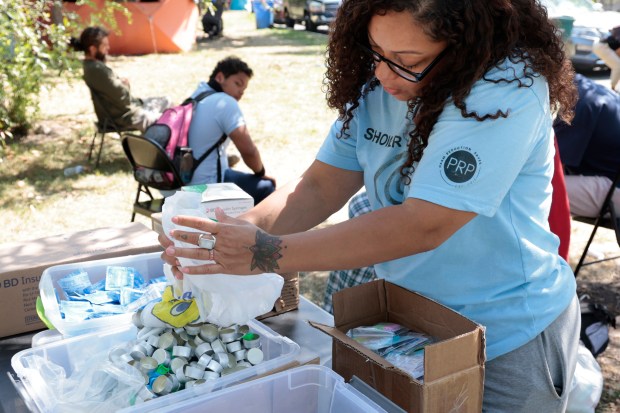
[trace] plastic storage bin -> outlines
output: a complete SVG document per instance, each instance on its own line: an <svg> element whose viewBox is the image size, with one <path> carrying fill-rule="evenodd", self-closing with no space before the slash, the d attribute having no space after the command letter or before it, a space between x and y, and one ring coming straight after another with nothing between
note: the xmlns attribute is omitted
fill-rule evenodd
<svg viewBox="0 0 620 413"><path fill-rule="evenodd" d="M560 29L561 33L561 37L563 41L568 41L571 37L573 26L575 19L570 16L561 16L557 17L551 18L551 21Z"/></svg>
<svg viewBox="0 0 620 413"><path fill-rule="evenodd" d="M128 313L93 319L78 321L64 320L61 315L60 308L57 298L61 300L66 298L63 291L58 285L58 281L72 272L81 268L88 272L91 283L95 283L105 278L107 266L116 266L133 267L143 276L146 281L163 276L163 263L160 252L127 256L54 266L50 267L43 272L39 285L40 294L47 318L64 337L69 337L96 331L106 330L118 326L131 324L132 313Z"/></svg>
<svg viewBox="0 0 620 413"><path fill-rule="evenodd" d="M231 0L230 5L230 10L245 10L246 8L246 6L247 0Z"/></svg>
<svg viewBox="0 0 620 413"><path fill-rule="evenodd" d="M273 7L273 1L265 1L265 4L261 1L253 1L253 10L255 14L256 20L256 25L257 29L261 29L268 28L273 25L274 20ZM267 4L268 8L264 5Z"/></svg>
<svg viewBox="0 0 620 413"><path fill-rule="evenodd" d="M125 326L69 338L21 351L12 357L11 365L17 377L16 385L27 405L33 406L41 413L58 413L60 408L53 399L61 390L46 382L37 364L37 358L40 357L64 369L67 377L90 366L89 361L95 355L108 351L113 347L136 339L137 330L135 326L129 324ZM133 406L127 402L128 407L118 410L126 413L133 412L145 412L164 406L174 405L190 398L226 388L242 381L280 369L293 362L300 352L300 347L289 339L278 334L258 321L253 320L247 325L261 336L261 345L265 358L262 363L197 386L182 390ZM111 412L104 404L104 412Z"/></svg>
<svg viewBox="0 0 620 413"><path fill-rule="evenodd" d="M216 412L251 413L346 413L383 412L386 411L345 382L343 378L327 367L314 365L307 365L288 370L238 385L210 394L201 395L167 407L157 405L158 400L148 401L150 412L166 413L175 412L189 413Z"/></svg>

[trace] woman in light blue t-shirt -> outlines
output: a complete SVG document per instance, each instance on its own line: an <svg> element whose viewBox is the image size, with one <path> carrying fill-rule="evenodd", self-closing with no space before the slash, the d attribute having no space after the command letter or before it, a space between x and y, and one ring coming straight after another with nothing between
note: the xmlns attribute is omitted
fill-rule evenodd
<svg viewBox="0 0 620 413"><path fill-rule="evenodd" d="M213 258L216 264L185 268L173 267L174 275L221 273L245 274L357 268L373 264L378 276L434 299L485 326L487 358L483 404L487 412L560 412L565 409L576 360L579 326L579 312L574 277L568 264L558 256L558 238L548 230L554 150L552 124L553 113L569 121L576 97L570 66L555 29L536 0L344 0L333 27L328 46L326 83L328 105L340 112L315 161L301 177L282 188L237 220L218 213L218 222L178 216L176 223L214 234L217 240L211 250L173 248L168 238L161 237L166 262L177 266L176 257ZM367 190L372 212L325 229L309 231L343 206L363 186ZM198 244L197 233L175 231L171 236Z"/></svg>

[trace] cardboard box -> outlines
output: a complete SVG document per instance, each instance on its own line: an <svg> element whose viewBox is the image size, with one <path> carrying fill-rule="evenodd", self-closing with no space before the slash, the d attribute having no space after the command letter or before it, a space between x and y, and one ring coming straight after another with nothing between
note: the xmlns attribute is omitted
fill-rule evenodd
<svg viewBox="0 0 620 413"><path fill-rule="evenodd" d="M284 281L280 297L276 301L272 310L271 311L256 318L259 320L278 315L285 312L294 310L299 307L299 273L286 273L284 274L279 274L283 277Z"/></svg>
<svg viewBox="0 0 620 413"><path fill-rule="evenodd" d="M451 412L480 412L482 408L485 350L484 332L482 327L448 308L430 299L383 280L378 280L343 290L333 295L334 313L334 327L311 322L313 326L332 336L332 368L348 382L355 375L407 411L422 413ZM354 327L373 325L379 322L392 322L400 324L412 330L430 335L439 341L425 347L424 374L423 382L416 380L384 359L347 336L345 332Z"/></svg>
<svg viewBox="0 0 620 413"><path fill-rule="evenodd" d="M39 295L39 281L44 270L55 265L97 259L151 252L161 251L161 247L157 240L157 234L139 222L114 227L102 228L55 236L19 243L3 245L0 254L0 313L5 315L0 326L0 337L46 328L36 313L36 299Z"/></svg>

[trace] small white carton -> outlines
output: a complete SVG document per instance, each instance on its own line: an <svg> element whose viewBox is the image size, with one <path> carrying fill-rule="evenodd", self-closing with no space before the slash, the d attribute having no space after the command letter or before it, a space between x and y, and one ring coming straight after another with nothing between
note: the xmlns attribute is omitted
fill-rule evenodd
<svg viewBox="0 0 620 413"><path fill-rule="evenodd" d="M211 184L183 187L183 191L202 192L201 201L201 206L209 218L215 219L215 208L221 207L228 216L235 217L251 209L254 205L254 198L234 183L213 183Z"/></svg>

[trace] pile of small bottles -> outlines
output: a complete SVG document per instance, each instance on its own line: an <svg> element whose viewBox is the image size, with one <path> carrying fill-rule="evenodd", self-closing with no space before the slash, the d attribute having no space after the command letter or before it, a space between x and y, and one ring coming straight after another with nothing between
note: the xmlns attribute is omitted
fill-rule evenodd
<svg viewBox="0 0 620 413"><path fill-rule="evenodd" d="M144 401L204 383L261 363L264 357L261 347L260 336L254 332L246 325L234 325L227 327L221 327L209 323L191 324L178 328L155 328L142 326L139 311L133 317L134 324L139 328L137 339L129 349L118 348L110 351L110 360L114 363L127 363L138 369L144 378L145 385L136 396Z"/></svg>

